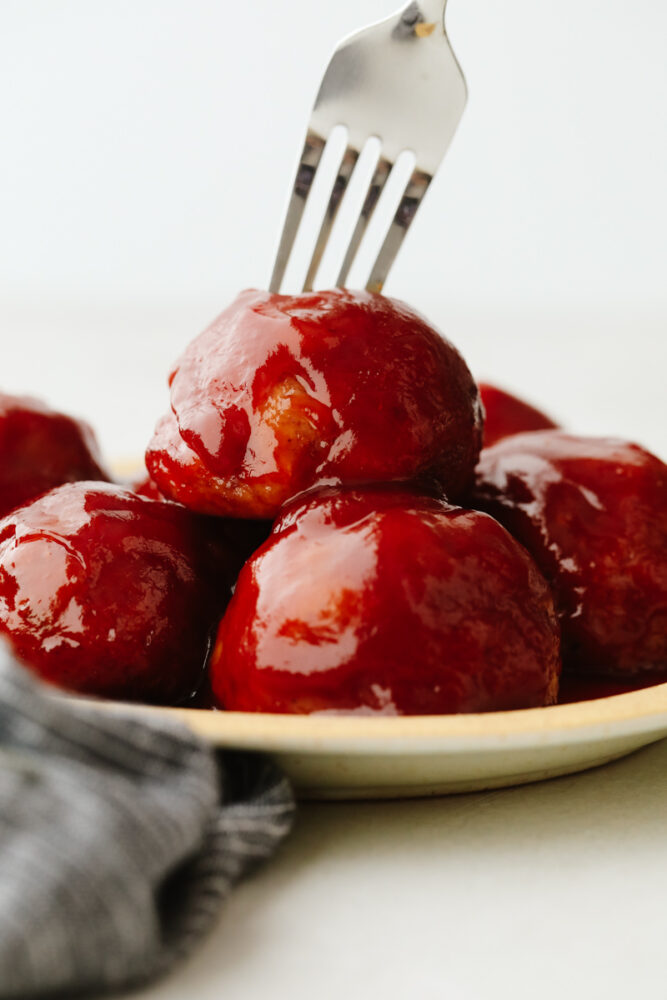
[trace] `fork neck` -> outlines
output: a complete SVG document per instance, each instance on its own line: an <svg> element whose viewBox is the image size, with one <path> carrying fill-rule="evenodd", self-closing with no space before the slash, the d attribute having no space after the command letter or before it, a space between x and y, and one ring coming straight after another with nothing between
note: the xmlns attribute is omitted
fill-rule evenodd
<svg viewBox="0 0 667 1000"><path fill-rule="evenodd" d="M447 0L410 0L410 2L405 4L400 13L407 20L416 25L419 23L426 25L435 24L437 27L444 28L444 22Z"/></svg>

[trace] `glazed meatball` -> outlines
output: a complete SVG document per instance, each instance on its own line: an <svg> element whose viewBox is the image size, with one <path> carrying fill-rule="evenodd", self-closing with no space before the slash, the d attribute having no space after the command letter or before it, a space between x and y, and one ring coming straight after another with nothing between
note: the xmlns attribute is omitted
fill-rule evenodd
<svg viewBox="0 0 667 1000"><path fill-rule="evenodd" d="M396 715L480 712L547 705L556 701L559 675L559 631L550 590L530 557L495 520L483 514L457 508L432 497L378 487L364 490L320 491L289 506L264 546L246 563L218 633L211 664L211 682L218 704L229 710L284 713L340 712Z"/></svg>
<svg viewBox="0 0 667 1000"><path fill-rule="evenodd" d="M210 559L212 577L217 580L226 579L233 585L243 564L260 546L267 539L273 522L261 520L226 518L204 515L192 515L198 518L204 536L208 541L207 549ZM141 496L151 499L166 501L164 496L150 477L144 477L132 485L132 491Z"/></svg>
<svg viewBox="0 0 667 1000"><path fill-rule="evenodd" d="M469 486L481 444L482 420L477 388L461 355L437 331L408 306L376 294L337 290L293 297L247 290L187 349L171 374L171 412L160 421L145 457L149 473L164 494L199 512L227 516L273 519L289 499L318 483L352 484L423 479L435 480L451 500Z"/></svg>
<svg viewBox="0 0 667 1000"><path fill-rule="evenodd" d="M39 400L0 394L0 516L54 488L65 483L83 480L108 481L109 477L103 467L94 435L88 424L52 410Z"/></svg>
<svg viewBox="0 0 667 1000"><path fill-rule="evenodd" d="M577 437L556 431L542 431L509 438L482 452L472 503L494 515L528 549L552 585L562 626L564 667L572 671L620 677L667 669L667 465L641 447L620 440Z"/></svg>
<svg viewBox="0 0 667 1000"><path fill-rule="evenodd" d="M489 447L508 436L524 432L548 429L556 429L558 425L542 412L525 401L496 386L486 383L479 383L479 391L485 414L484 427L484 446Z"/></svg>
<svg viewBox="0 0 667 1000"><path fill-rule="evenodd" d="M209 574L208 538L203 537L197 519L179 505L142 498L117 486L94 483L77 483L59 487L0 521L0 631L8 637L19 657L45 679L73 691L128 700L175 703L190 695L201 680L211 636L229 594L227 582L214 586Z"/></svg>

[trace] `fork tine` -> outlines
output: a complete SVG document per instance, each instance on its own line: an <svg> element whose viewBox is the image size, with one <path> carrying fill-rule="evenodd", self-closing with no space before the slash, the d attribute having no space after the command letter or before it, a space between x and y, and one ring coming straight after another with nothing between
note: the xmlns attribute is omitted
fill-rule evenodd
<svg viewBox="0 0 667 1000"><path fill-rule="evenodd" d="M406 187L393 220L372 270L366 287L368 291L381 292L390 269L397 255L403 241L432 179L432 175L415 168Z"/></svg>
<svg viewBox="0 0 667 1000"><path fill-rule="evenodd" d="M326 144L325 139L309 128L295 178L269 288L270 292L279 292L283 281L292 248L296 237L310 190Z"/></svg>
<svg viewBox="0 0 667 1000"><path fill-rule="evenodd" d="M333 187L305 280L303 290L307 292L312 291L314 282L341 203L343 199L349 181L359 157L359 151L348 145L343 156Z"/></svg>
<svg viewBox="0 0 667 1000"><path fill-rule="evenodd" d="M349 273L370 220L393 166L389 160L380 156L370 183L366 197L348 247L336 283L337 287L344 287Z"/></svg>

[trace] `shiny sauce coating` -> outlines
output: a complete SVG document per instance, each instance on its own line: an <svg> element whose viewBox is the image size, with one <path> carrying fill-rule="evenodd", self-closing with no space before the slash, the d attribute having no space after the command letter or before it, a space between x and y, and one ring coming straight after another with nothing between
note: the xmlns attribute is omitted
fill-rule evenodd
<svg viewBox="0 0 667 1000"><path fill-rule="evenodd" d="M530 558L500 525L486 515L449 506L441 500L402 491L376 489L316 492L289 506L266 543L245 566L218 634L211 664L212 687L218 704L226 709L288 713L335 712L394 715L489 711L552 704L556 699L559 670L559 632L550 591Z"/></svg>
<svg viewBox="0 0 667 1000"><path fill-rule="evenodd" d="M171 375L171 412L160 421L146 455L147 469L164 494L200 512L227 516L275 518L284 503L315 484L348 484L433 479L452 500L470 483L481 444L482 420L477 388L459 352L419 315L402 303L378 295L338 290L293 297L246 290L184 353Z"/></svg>
<svg viewBox="0 0 667 1000"><path fill-rule="evenodd" d="M0 393L0 517L53 488L65 483L84 480L108 481L109 477L103 466L96 440L90 427L84 422L52 410L42 402L33 398L12 396Z"/></svg>
<svg viewBox="0 0 667 1000"><path fill-rule="evenodd" d="M0 521L0 633L8 637L18 657L44 678L68 690L123 699L173 703L188 697L201 681L212 631L229 597L229 584L222 572L216 586L212 586L210 540L191 513L174 504L145 499L113 485L93 483L78 483L62 486Z"/></svg>
<svg viewBox="0 0 667 1000"><path fill-rule="evenodd" d="M496 517L529 551L554 589L563 635L563 658L565 670L620 678L667 670L667 465L639 446L618 440L577 437L554 430L513 436L482 452L471 503Z"/></svg>
<svg viewBox="0 0 667 1000"><path fill-rule="evenodd" d="M509 436L524 432L558 428L557 424L544 413L522 399L494 385L480 382L478 386L485 416L484 425L484 446L488 447Z"/></svg>

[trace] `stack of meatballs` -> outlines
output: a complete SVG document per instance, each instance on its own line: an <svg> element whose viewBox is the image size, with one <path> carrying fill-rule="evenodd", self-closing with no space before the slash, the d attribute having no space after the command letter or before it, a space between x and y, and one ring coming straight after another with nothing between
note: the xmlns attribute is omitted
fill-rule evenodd
<svg viewBox="0 0 667 1000"><path fill-rule="evenodd" d="M383 296L340 289L294 297L247 290L187 348L170 375L170 411L158 424L146 453L147 478L130 488L110 482L89 427L32 400L0 395L0 631L27 666L60 687L86 694L155 703L202 705L247 712L414 715L496 711L552 705L558 700L561 677L609 677L637 685L667 676L667 466L635 443L568 435L537 409L489 385L477 386L461 354L411 307Z"/></svg>

